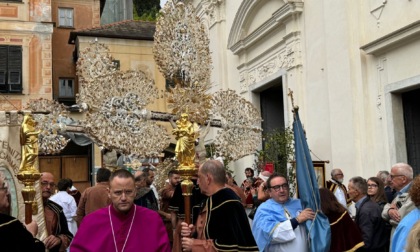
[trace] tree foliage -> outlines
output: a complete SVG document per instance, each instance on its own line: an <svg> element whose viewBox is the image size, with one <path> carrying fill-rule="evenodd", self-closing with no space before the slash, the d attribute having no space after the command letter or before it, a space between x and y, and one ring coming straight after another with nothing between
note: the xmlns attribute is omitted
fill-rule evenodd
<svg viewBox="0 0 420 252"><path fill-rule="evenodd" d="M276 129L272 131L263 134L263 149L256 152L256 160L254 164L254 168L259 172L263 171L266 163L273 163L274 165L275 172L283 174L287 176L289 180L291 187L290 195L294 195L294 189L295 174L294 169L290 165L293 160L294 156L293 136L293 132L291 128L287 128L283 130Z"/></svg>
<svg viewBox="0 0 420 252"><path fill-rule="evenodd" d="M133 0L134 9L133 7L134 15L134 19L136 20L151 21L156 21L160 8L161 10L160 4L160 0Z"/></svg>

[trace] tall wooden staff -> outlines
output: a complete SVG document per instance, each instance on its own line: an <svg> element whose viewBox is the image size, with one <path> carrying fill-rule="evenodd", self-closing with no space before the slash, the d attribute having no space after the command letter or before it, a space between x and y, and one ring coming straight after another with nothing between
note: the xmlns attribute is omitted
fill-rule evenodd
<svg viewBox="0 0 420 252"><path fill-rule="evenodd" d="M20 137L20 141L22 148L22 152L21 154L22 158L20 167L17 176L18 180L22 182L25 186L22 190L22 195L24 200L25 208L25 223L28 224L32 222L32 213L33 215L32 207L35 197L36 193L34 185L36 181L40 180L41 175L35 165L38 158L38 136L40 132L35 130L36 123L31 114L28 113L24 115L24 117L21 128Z"/></svg>

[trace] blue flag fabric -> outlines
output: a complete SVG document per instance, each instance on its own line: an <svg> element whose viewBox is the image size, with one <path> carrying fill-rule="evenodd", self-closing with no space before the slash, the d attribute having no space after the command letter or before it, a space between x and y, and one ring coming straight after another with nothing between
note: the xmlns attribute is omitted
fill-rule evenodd
<svg viewBox="0 0 420 252"><path fill-rule="evenodd" d="M299 117L298 110L295 109L294 121L293 126L295 151L296 165L296 176L298 188L298 194L301 201L303 209L310 208L317 214L313 221L306 221L306 225L308 233L310 252L328 252L330 247L331 235L330 225L327 217L321 211L319 188L308 146L302 126Z"/></svg>

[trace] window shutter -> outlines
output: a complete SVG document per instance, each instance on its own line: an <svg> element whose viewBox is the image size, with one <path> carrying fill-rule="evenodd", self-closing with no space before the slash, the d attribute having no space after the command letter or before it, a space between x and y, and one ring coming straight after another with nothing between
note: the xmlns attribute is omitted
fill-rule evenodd
<svg viewBox="0 0 420 252"><path fill-rule="evenodd" d="M22 90L22 47L20 46L9 46L8 59L8 79L7 83L9 84L9 92L21 92Z"/></svg>
<svg viewBox="0 0 420 252"><path fill-rule="evenodd" d="M0 46L0 92L7 92L7 66L8 46Z"/></svg>

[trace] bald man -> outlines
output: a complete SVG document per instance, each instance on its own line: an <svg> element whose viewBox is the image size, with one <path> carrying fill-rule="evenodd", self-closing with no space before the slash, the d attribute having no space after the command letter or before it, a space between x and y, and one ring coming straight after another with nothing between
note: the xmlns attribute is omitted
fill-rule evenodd
<svg viewBox="0 0 420 252"><path fill-rule="evenodd" d="M41 189L44 207L44 211L46 226L46 228L48 235L43 242L44 242L46 248L51 252L59 252L64 251L68 248L73 237L72 233L69 231L66 218L64 214L61 206L54 202L49 199L51 195L53 195L55 187L54 178L53 174L47 172L43 172L40 181Z"/></svg>
<svg viewBox="0 0 420 252"><path fill-rule="evenodd" d="M327 181L326 182L326 188L330 190L335 196L341 205L342 204L348 211L351 204L351 200L349 196L348 195L346 185L342 184L344 180L344 175L341 169L337 168L331 170L331 180Z"/></svg>

